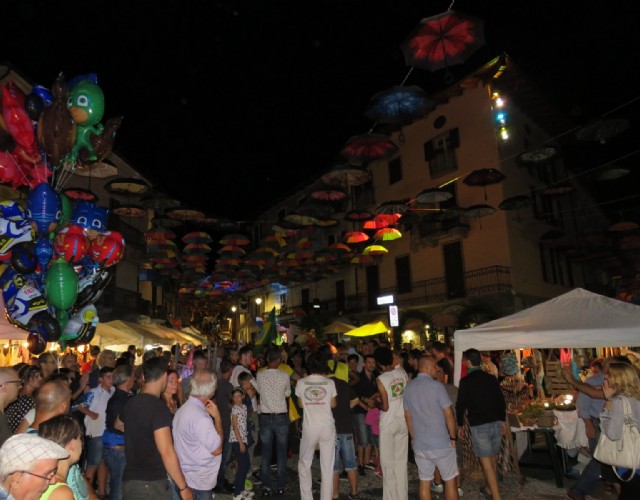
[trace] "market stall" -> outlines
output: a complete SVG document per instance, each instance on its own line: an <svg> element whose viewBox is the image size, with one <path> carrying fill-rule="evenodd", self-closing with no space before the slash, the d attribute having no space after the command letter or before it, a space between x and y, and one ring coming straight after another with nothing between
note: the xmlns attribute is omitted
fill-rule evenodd
<svg viewBox="0 0 640 500"><path fill-rule="evenodd" d="M518 350L522 348L590 348L620 346L635 347L640 346L640 306L609 298L577 287L570 292L517 313L468 329L455 331L455 365L454 384L459 385L463 351L472 348L482 351L503 350Z"/></svg>

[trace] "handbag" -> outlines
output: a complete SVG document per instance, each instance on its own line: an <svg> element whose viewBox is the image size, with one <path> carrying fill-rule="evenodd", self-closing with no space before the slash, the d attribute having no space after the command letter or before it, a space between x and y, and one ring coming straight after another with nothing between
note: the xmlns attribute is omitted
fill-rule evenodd
<svg viewBox="0 0 640 500"><path fill-rule="evenodd" d="M640 464L640 431L632 424L630 403L626 397L622 396L625 417L623 424L622 436L619 440L613 441L608 438L604 432L601 432L598 442L593 454L595 459L605 464L611 465L616 475L620 479L624 481L629 481L635 477L635 473ZM631 468L632 472L627 480L621 478L615 467Z"/></svg>

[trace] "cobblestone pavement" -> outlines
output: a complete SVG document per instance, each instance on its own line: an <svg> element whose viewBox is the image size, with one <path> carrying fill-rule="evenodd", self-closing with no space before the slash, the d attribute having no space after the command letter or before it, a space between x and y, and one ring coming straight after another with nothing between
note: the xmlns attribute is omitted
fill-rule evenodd
<svg viewBox="0 0 640 500"><path fill-rule="evenodd" d="M523 470L519 479L516 475L505 476L500 484L500 491L504 500L528 500L567 499L566 490L575 480L564 477L564 488L557 488L551 471L536 471L529 475ZM379 500L382 496L382 479L373 474L372 470L367 470L365 477L359 476L360 500ZM463 499L476 500L486 499L479 491L485 485L481 471L474 471L462 476ZM297 454L288 460L288 486L284 496L275 497L284 500L300 499L297 469ZM412 463L408 463L409 481L409 500L415 500L419 499L418 490L419 481L416 466ZM618 498L612 493L607 491L606 484L602 483L594 494L586 498L593 500L611 500ZM312 466L314 499L318 499L320 485L315 481L320 478L319 462L316 457ZM340 481L340 489L339 498L346 498L349 491L349 481ZM216 493L215 500L221 500L231 499L232 495ZM259 485L254 485L255 497L260 498L261 489ZM433 500L444 500L444 494L433 493ZM260 457L254 457L254 469L259 468Z"/></svg>

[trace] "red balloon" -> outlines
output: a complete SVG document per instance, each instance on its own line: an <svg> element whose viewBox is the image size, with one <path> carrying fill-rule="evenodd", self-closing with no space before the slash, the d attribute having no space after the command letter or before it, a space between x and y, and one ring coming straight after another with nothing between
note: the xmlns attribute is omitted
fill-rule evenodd
<svg viewBox="0 0 640 500"><path fill-rule="evenodd" d="M90 252L91 259L96 263L106 268L107 268L116 264L121 260L124 254L125 243L122 235L115 231L110 231L109 233L101 234L91 243Z"/></svg>
<svg viewBox="0 0 640 500"><path fill-rule="evenodd" d="M90 242L86 237L82 228L78 226L68 226L59 231L54 240L53 248L55 255L73 264L78 263L89 251Z"/></svg>
<svg viewBox="0 0 640 500"><path fill-rule="evenodd" d="M40 157L38 151L33 123L24 108L24 101L25 97L21 90L11 82L2 87L2 114L7 129L17 143L23 147L28 156L39 161Z"/></svg>
<svg viewBox="0 0 640 500"><path fill-rule="evenodd" d="M9 152L0 151L0 182L5 183L15 183L18 172L18 166L15 160Z"/></svg>

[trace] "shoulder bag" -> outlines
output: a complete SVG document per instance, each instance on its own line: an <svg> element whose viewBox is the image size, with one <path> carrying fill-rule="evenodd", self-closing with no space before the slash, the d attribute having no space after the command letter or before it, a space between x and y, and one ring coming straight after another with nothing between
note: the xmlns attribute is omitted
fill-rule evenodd
<svg viewBox="0 0 640 500"><path fill-rule="evenodd" d="M605 432L601 432L593 457L597 460L601 462L612 466L616 475L623 481L629 481L635 477L636 470L640 465L640 433L637 427L633 426L631 415L631 408L628 398L622 396L625 418L624 418L622 435L619 440L613 441L606 436ZM628 479L622 479L618 473L615 467L621 467L633 470Z"/></svg>

